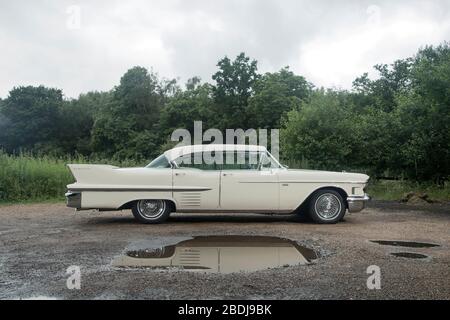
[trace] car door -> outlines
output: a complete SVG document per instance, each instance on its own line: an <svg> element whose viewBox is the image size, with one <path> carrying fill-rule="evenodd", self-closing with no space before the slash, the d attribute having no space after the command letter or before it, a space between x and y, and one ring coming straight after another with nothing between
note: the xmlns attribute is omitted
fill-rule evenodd
<svg viewBox="0 0 450 320"><path fill-rule="evenodd" d="M244 151L244 164L238 163L238 158L243 155L239 152L234 152L234 163L229 163L230 156L225 156L225 162L222 169L220 179L220 207L222 210L251 211L277 211L279 207L279 190L277 170L269 168L261 168L259 163L261 154L257 154L258 162L256 165L250 163L252 157L251 152Z"/></svg>
<svg viewBox="0 0 450 320"><path fill-rule="evenodd" d="M195 163L193 154L174 160L175 166L172 171L173 187L173 197L176 201L177 211L213 210L218 209L219 203L220 175L220 168L217 168L216 164L205 164L202 159L202 163Z"/></svg>

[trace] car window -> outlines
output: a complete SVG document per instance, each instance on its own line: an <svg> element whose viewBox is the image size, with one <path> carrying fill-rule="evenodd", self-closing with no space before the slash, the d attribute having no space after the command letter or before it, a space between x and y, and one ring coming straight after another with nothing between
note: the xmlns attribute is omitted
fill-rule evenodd
<svg viewBox="0 0 450 320"><path fill-rule="evenodd" d="M214 151L212 152L206 152L204 153L200 152L184 155L178 158L174 161L179 168L193 168L203 170L220 170L221 166L220 161L216 161L215 155Z"/></svg>
<svg viewBox="0 0 450 320"><path fill-rule="evenodd" d="M161 155L149 163L146 167L149 168L169 168L171 167L167 159L164 154L162 155Z"/></svg>
<svg viewBox="0 0 450 320"><path fill-rule="evenodd" d="M271 155L265 152L261 160L261 169L272 169L281 167L279 165Z"/></svg>
<svg viewBox="0 0 450 320"><path fill-rule="evenodd" d="M257 152L241 151L229 151L224 153L224 163L222 166L222 170L256 170L259 168L259 164L261 153Z"/></svg>

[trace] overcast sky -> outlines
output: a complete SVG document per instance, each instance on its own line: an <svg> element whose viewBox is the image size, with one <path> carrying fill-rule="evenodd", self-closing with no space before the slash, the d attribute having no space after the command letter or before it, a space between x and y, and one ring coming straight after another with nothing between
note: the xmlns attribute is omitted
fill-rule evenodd
<svg viewBox="0 0 450 320"><path fill-rule="evenodd" d="M375 1L226 0L190 0L66 1L14 1L0 0L0 97L5 98L12 87L19 85L44 85L63 89L66 97L76 97L80 93L92 90L108 90L117 84L125 71L135 65L151 68L165 78L178 78L183 83L190 77L198 75L205 81L210 81L218 60L224 56L234 57L242 51L258 61L260 72L275 71L287 65L295 72L304 76L317 86L350 88L354 78L371 69L375 63L389 63L396 59L413 55L419 47L429 44L437 44L450 39L450 1L417 0Z"/></svg>

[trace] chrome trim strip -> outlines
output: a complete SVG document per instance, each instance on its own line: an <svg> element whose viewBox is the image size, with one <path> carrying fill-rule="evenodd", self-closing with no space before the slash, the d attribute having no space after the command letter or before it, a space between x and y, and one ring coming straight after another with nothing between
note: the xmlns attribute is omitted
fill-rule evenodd
<svg viewBox="0 0 450 320"><path fill-rule="evenodd" d="M138 191L161 192L165 191L172 192L177 192L200 191L207 191L212 189L210 188L203 187L181 188L75 188L71 187L70 190L72 191L76 191L105 192L119 192Z"/></svg>
<svg viewBox="0 0 450 320"><path fill-rule="evenodd" d="M366 184L366 182L356 181L267 181L269 182L261 181L239 181L239 183L321 183L334 184L338 183L340 184L344 183L351 184Z"/></svg>

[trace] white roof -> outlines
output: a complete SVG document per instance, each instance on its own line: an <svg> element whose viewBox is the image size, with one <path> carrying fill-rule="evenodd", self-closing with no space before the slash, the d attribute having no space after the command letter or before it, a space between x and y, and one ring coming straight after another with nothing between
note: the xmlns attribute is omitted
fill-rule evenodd
<svg viewBox="0 0 450 320"><path fill-rule="evenodd" d="M267 151L266 147L262 146L254 145L232 144L206 144L204 145L194 145L182 146L171 149L164 152L164 154L167 158L170 161L174 160L179 157L188 154L198 152L225 151L249 151L253 152L262 151Z"/></svg>

